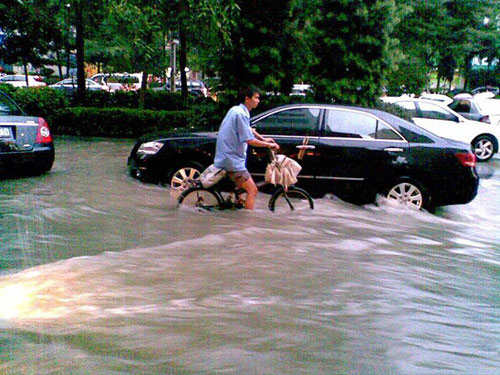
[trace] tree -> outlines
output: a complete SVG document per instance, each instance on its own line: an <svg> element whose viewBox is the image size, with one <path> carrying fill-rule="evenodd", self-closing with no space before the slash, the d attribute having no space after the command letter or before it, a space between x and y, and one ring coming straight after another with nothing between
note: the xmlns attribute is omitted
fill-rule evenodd
<svg viewBox="0 0 500 375"><path fill-rule="evenodd" d="M217 63L222 49L231 44L230 35L232 28L236 24L235 20L240 9L233 0L163 0L161 4L164 14L165 23L173 35L177 35L179 39L179 68L183 99L185 100L187 96L186 70L188 58L192 63L198 61L201 69L207 72L215 72Z"/></svg>
<svg viewBox="0 0 500 375"><path fill-rule="evenodd" d="M161 20L161 14L157 7L149 1L135 0L137 1L122 1L111 5L111 9L110 16L107 20L106 28L113 30L110 42L114 47L113 66L127 71L142 72L143 76L140 91L139 105L143 109L145 98L145 92L147 88L147 81L149 73L156 68L158 64L163 65L161 62L162 56L162 49L164 44Z"/></svg>
<svg viewBox="0 0 500 375"><path fill-rule="evenodd" d="M494 19L499 13L499 5L487 0L468 1L464 0L412 0L403 2L409 5L410 13L397 29L397 35L401 42L402 49L405 53L407 61L416 58L425 64L425 74L427 78L437 69L438 77L447 79L451 83L455 70L459 69L466 80L467 88L471 71L471 59L476 56L487 57L491 61L499 57L499 27L487 27L484 23L485 18ZM429 88L428 80L420 89Z"/></svg>
<svg viewBox="0 0 500 375"><path fill-rule="evenodd" d="M343 0L336 1L324 0L316 13L312 24L313 28L313 51L316 57L316 62L310 68L311 81L315 87L317 99L324 101L334 101L364 105L370 103L374 98L379 96L387 76L400 60L402 56L398 48L398 40L394 38L394 31L401 18L403 10L394 0L355 1Z"/></svg>
<svg viewBox="0 0 500 375"><path fill-rule="evenodd" d="M236 2L241 11L237 20L231 29L230 34L231 43L224 46L217 59L217 69L224 87L235 89L242 86L255 85L266 91L278 91L283 90L289 92L293 81L290 77L295 71L291 64L294 44L293 35L290 31L291 17L291 0L285 0L273 2L261 0L241 0Z"/></svg>
<svg viewBox="0 0 500 375"><path fill-rule="evenodd" d="M24 68L24 72L26 76L26 82L28 86L28 64L35 66L41 66L45 61L44 55L50 50L50 44L53 35L57 34L57 29L55 25L53 13L44 8L45 2L33 0L24 2L9 0L4 4L0 4L0 29L3 35L3 42L0 46L0 58L7 63L14 64L20 63Z"/></svg>

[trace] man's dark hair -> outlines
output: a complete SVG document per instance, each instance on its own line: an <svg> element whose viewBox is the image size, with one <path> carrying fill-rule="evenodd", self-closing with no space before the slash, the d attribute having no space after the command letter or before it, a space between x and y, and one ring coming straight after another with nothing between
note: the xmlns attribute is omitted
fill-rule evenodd
<svg viewBox="0 0 500 375"><path fill-rule="evenodd" d="M246 97L253 97L254 94L259 93L260 95L260 91L257 87L253 86L249 86L251 87L246 87L242 89L239 90L238 96L238 100L240 103L244 103Z"/></svg>

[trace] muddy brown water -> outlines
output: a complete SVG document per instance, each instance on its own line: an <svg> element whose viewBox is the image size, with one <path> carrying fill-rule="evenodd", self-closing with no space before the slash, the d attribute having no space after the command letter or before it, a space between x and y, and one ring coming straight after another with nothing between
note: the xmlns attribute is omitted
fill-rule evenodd
<svg viewBox="0 0 500 375"><path fill-rule="evenodd" d="M333 198L317 199L315 212L279 215L267 211L265 194L258 197L256 211L205 213L177 209L168 189L159 186L143 184L127 176L126 160L134 141L72 138L56 138L56 162L51 173L35 178L0 180L0 374L483 374L499 374L500 158L478 166L482 178L478 197L468 205L444 207L434 214L396 208L381 199L378 204L357 207Z"/></svg>

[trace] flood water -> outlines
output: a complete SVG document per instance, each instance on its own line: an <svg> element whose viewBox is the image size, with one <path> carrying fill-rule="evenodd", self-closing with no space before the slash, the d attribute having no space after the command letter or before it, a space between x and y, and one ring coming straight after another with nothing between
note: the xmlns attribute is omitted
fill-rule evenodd
<svg viewBox="0 0 500 375"><path fill-rule="evenodd" d="M500 374L499 348L500 158L479 166L482 179L478 197L468 205L442 207L436 214L395 208L381 200L378 205L354 206L335 199L317 199L314 213L281 215L268 212L266 195L259 195L256 211L204 213L175 209L175 202L166 188L141 183L127 176L126 160L134 141L97 139L56 138L56 162L51 172L40 177L0 180L0 374L440 374Z"/></svg>

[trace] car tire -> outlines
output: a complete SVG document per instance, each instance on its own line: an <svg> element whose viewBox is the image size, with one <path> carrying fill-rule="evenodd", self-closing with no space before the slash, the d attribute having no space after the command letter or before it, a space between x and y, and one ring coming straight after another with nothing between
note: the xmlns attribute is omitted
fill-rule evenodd
<svg viewBox="0 0 500 375"><path fill-rule="evenodd" d="M187 187L187 183L189 180L193 180L199 177L201 173L204 169L200 164L194 163L186 163L186 164L173 168L170 172L166 180L165 184L169 186L173 190L183 190Z"/></svg>
<svg viewBox="0 0 500 375"><path fill-rule="evenodd" d="M483 162L487 161L492 158L496 150L496 146L494 138L490 136L486 135L482 135L473 140L471 147L479 162Z"/></svg>
<svg viewBox="0 0 500 375"><path fill-rule="evenodd" d="M389 186L386 190L384 195L389 200L414 209L425 209L429 210L430 206L430 197L426 189L420 183L408 178L402 178Z"/></svg>

